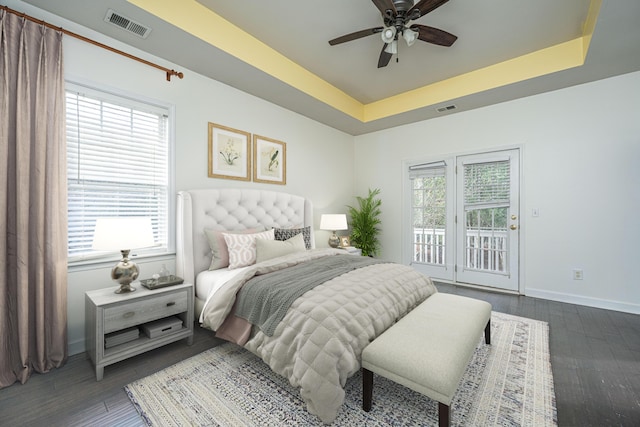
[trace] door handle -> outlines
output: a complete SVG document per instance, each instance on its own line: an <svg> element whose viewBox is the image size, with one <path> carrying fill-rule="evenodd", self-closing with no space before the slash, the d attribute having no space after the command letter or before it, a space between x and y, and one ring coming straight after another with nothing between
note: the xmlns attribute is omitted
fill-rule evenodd
<svg viewBox="0 0 640 427"><path fill-rule="evenodd" d="M517 225L513 224L510 226L511 231L512 230L516 230L517 229Z"/></svg>

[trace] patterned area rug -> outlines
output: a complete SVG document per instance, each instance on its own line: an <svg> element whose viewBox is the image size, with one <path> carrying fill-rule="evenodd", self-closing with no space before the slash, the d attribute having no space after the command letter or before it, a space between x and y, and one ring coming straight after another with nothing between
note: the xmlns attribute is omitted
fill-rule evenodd
<svg viewBox="0 0 640 427"><path fill-rule="evenodd" d="M319 419L308 413L298 391L292 388L284 378L273 373L265 363L247 351L233 344L223 344L126 386L125 390L146 423L151 426L321 426ZM548 326L545 322L493 312L492 317L492 345L487 347L481 339L452 403L452 425L465 426L556 426L557 422L554 391L548 346ZM437 426L437 403L404 387L378 376L374 380L374 397L372 411L366 414L361 408L361 376L359 372L347 381L345 402L334 426Z"/></svg>

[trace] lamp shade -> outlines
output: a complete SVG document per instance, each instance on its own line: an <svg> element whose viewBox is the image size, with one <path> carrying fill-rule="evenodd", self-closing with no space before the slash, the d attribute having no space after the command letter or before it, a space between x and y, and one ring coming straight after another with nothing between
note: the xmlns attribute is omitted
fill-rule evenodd
<svg viewBox="0 0 640 427"><path fill-rule="evenodd" d="M337 231L338 230L347 230L348 228L346 214L322 214L320 222L320 229L323 230Z"/></svg>
<svg viewBox="0 0 640 427"><path fill-rule="evenodd" d="M392 27L385 27L381 33L381 37L382 39L385 43L389 43L395 39L396 33L397 31L395 27L391 26Z"/></svg>
<svg viewBox="0 0 640 427"><path fill-rule="evenodd" d="M386 46L384 50L386 53L393 54L397 54L398 51L397 46L397 41L394 40L389 43Z"/></svg>
<svg viewBox="0 0 640 427"><path fill-rule="evenodd" d="M408 46L412 46L415 42L417 38L419 33L409 28L405 28L403 32L403 37L405 40Z"/></svg>
<svg viewBox="0 0 640 427"><path fill-rule="evenodd" d="M150 218L144 217L111 217L107 218L97 218L92 247L94 250L113 251L129 250L133 249L153 246L155 242Z"/></svg>

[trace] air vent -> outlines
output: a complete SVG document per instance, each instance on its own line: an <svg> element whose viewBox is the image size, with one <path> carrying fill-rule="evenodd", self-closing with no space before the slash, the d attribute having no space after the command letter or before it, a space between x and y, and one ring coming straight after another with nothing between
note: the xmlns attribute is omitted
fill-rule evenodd
<svg viewBox="0 0 640 427"><path fill-rule="evenodd" d="M449 111L454 110L457 108L455 104L454 106L452 103L452 105L444 106L436 108L436 111L440 113L446 112Z"/></svg>
<svg viewBox="0 0 640 427"><path fill-rule="evenodd" d="M121 28L142 38L147 38L151 31L151 28L124 16L116 12L109 8L105 17L104 21L111 24Z"/></svg>

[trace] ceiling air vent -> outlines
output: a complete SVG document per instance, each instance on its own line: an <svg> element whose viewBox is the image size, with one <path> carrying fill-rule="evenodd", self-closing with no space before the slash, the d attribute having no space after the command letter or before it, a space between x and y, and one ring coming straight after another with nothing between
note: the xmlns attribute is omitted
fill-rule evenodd
<svg viewBox="0 0 640 427"><path fill-rule="evenodd" d="M440 113L446 112L449 111L454 110L457 108L455 104L454 106L452 103L452 105L444 106L436 108L436 111Z"/></svg>
<svg viewBox="0 0 640 427"><path fill-rule="evenodd" d="M152 29L138 22L132 20L116 12L109 8L105 17L105 22L112 24L121 28L140 37L145 38L148 36Z"/></svg>

